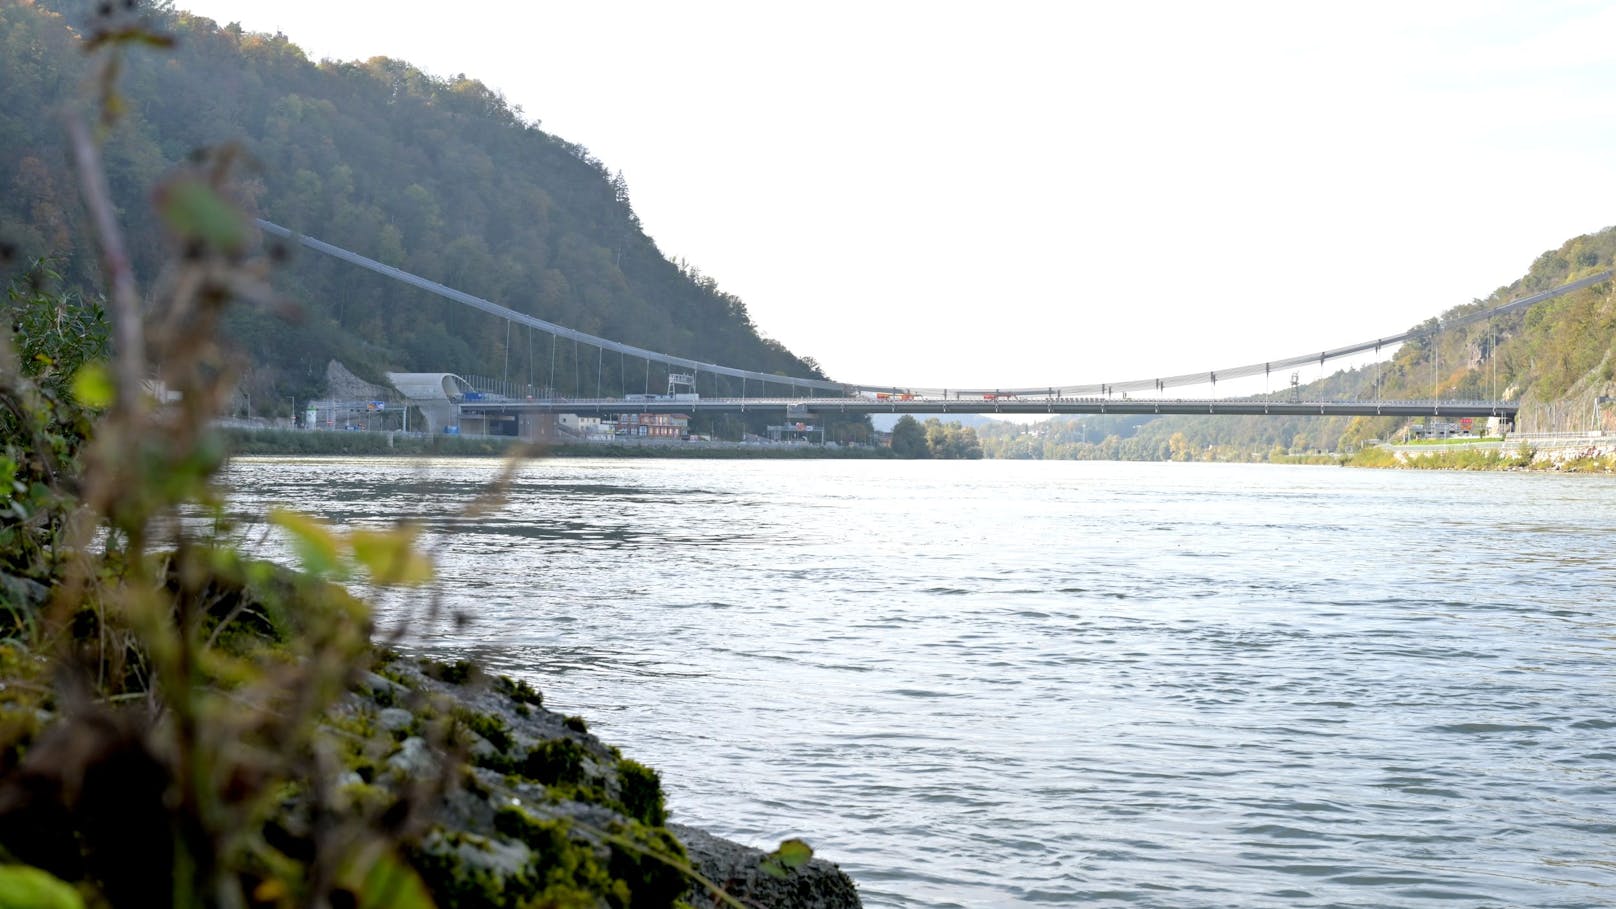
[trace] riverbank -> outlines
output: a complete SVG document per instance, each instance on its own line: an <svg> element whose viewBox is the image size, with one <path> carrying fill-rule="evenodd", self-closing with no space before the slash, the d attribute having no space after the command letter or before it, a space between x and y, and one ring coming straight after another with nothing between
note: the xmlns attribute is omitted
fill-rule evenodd
<svg viewBox="0 0 1616 909"><path fill-rule="evenodd" d="M507 438L436 435L396 432L335 431L227 428L223 430L229 452L236 455L358 455L454 457L505 457L524 448L524 442ZM726 442L668 442L536 444L526 447L529 456L567 458L818 459L886 459L894 457L886 448L804 445L767 445Z"/></svg>
<svg viewBox="0 0 1616 909"><path fill-rule="evenodd" d="M440 775L445 761L455 764L448 776L459 783L444 793L432 827L407 853L438 905L490 909L581 900L640 906L753 905L785 909L861 909L855 885L836 865L812 857L808 846L792 839L770 854L693 828L669 825L659 774L591 734L585 719L545 709L541 692L508 677L484 675L473 663L407 659L387 653L345 705L346 727L379 732L386 758L371 763L371 774ZM370 786L360 767L346 785ZM431 734L446 729L450 733L435 743Z"/></svg>
<svg viewBox="0 0 1616 909"><path fill-rule="evenodd" d="M1502 440L1410 445L1384 445L1364 449L1346 460L1346 466L1402 469L1475 470L1526 470L1583 473L1616 473L1616 437L1594 434L1558 434L1554 435L1521 435Z"/></svg>
<svg viewBox="0 0 1616 909"><path fill-rule="evenodd" d="M546 709L542 692L512 677L485 674L475 663L411 657L368 642L368 608L335 586L265 562L244 563L222 556L218 573L186 582L206 607L207 649L194 658L189 713L185 761L143 730L153 722L147 701L164 693L135 691L98 706L50 696L46 681L71 671L68 663L14 634L0 642L0 726L5 772L0 775L0 844L13 864L0 871L0 906L37 904L19 896L20 878L52 891L60 907L147 905L196 854L233 868L224 886L253 893L253 905L292 905L296 895L326 891L351 898L348 905L508 909L526 905L861 909L852 879L796 839L767 852L669 822L659 773L591 734L586 720ZM173 790L186 787L190 802L170 805ZM336 868L336 879L310 880L325 868ZM44 606L42 587L23 613Z"/></svg>

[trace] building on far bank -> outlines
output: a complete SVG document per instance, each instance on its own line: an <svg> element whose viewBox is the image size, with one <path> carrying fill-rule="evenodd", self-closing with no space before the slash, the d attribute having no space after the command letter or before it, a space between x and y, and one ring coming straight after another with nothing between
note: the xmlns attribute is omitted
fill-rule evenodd
<svg viewBox="0 0 1616 909"><path fill-rule="evenodd" d="M689 431L689 416L685 414L618 414L615 431L617 436L639 438L681 439L687 436Z"/></svg>
<svg viewBox="0 0 1616 909"><path fill-rule="evenodd" d="M767 430L770 440L777 443L807 443L815 441L815 435L820 445L825 443L825 432L822 426L805 422L789 422L781 425L768 425Z"/></svg>
<svg viewBox="0 0 1616 909"><path fill-rule="evenodd" d="M1419 440L1444 439L1472 436L1476 425L1473 418L1466 417L1455 421L1428 420L1422 423L1409 423L1402 431L1403 438L1410 441ZM1496 425L1496 417L1488 426Z"/></svg>

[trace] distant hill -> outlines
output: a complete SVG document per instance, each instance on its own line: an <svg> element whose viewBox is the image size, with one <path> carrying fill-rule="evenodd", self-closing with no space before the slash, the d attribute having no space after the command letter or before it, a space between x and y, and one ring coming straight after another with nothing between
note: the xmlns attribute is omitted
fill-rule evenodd
<svg viewBox="0 0 1616 909"><path fill-rule="evenodd" d="M249 160L241 190L253 211L272 221L538 317L659 351L766 372L819 376L818 366L759 334L742 302L693 268L670 261L642 231L624 182L584 147L547 134L492 89L469 77L435 78L400 60L313 63L287 36L249 33L159 6L154 24L178 39L174 50L129 53L120 84L128 111L105 147L113 192L124 212L138 265L149 279L163 241L146 196L160 176L200 147L238 141ZM275 402L317 393L329 359L339 359L370 380L386 369L449 370L553 387L561 394L664 386L662 371L552 344L548 336L511 333L501 321L315 254L300 254L284 270L277 283L303 306L303 319L291 324L252 309L239 312L231 328L254 360L246 380L257 401ZM86 6L59 0L0 0L0 238L20 260L49 257L73 284L92 287L99 279L67 161L58 110L82 93L87 63L68 10Z"/></svg>
<svg viewBox="0 0 1616 909"><path fill-rule="evenodd" d="M1515 313L1445 330L1434 339L1406 342L1377 373L1386 398L1518 399L1523 407L1517 428L1526 431L1578 431L1594 428L1596 416L1603 428L1616 430L1616 412L1600 400L1616 397L1616 291L1609 281ZM1370 439L1390 437L1405 421L1392 418L1247 417L1177 416L1156 418L1062 417L1029 426L994 424L978 430L987 457L1165 459L1175 457L1244 460L1278 449L1350 450ZM1616 261L1616 226L1574 238L1538 257L1522 278L1479 299L1447 311L1414 327L1432 327L1610 269ZM1365 367L1335 374L1301 388L1301 396L1314 399L1373 398L1376 393L1377 369Z"/></svg>

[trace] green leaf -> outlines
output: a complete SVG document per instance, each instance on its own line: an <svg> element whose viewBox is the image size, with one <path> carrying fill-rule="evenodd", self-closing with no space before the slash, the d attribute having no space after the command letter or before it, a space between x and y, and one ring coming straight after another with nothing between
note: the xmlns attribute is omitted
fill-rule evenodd
<svg viewBox="0 0 1616 909"><path fill-rule="evenodd" d="M359 909L434 909L434 904L423 882L412 868L389 852L381 854L366 870L362 879L355 881L352 874L345 875L345 883L354 891Z"/></svg>
<svg viewBox="0 0 1616 909"><path fill-rule="evenodd" d="M198 241L215 250L235 254L245 247L248 235L246 221L240 211L205 182L194 178L185 178L169 183L158 193L158 207L165 223L180 239Z"/></svg>
<svg viewBox="0 0 1616 909"><path fill-rule="evenodd" d="M784 878L792 871L805 865L813 856L813 850L806 842L797 838L784 840L775 851L764 857L760 864L760 869L771 876L778 878Z"/></svg>
<svg viewBox="0 0 1616 909"><path fill-rule="evenodd" d="M113 382L105 364L97 362L89 362L79 367L72 379L71 390L75 399L84 406L97 409L109 407L113 402L115 394Z"/></svg>
<svg viewBox="0 0 1616 909"><path fill-rule="evenodd" d="M431 560L415 549L414 545L418 532L416 528L406 526L388 531L355 530L349 535L355 559L368 570L376 583L386 585L416 585L428 582L435 576Z"/></svg>
<svg viewBox="0 0 1616 909"><path fill-rule="evenodd" d="M807 863L813 856L813 849L807 843L800 839L793 838L783 841L774 854L787 868L797 868Z"/></svg>
<svg viewBox="0 0 1616 909"><path fill-rule="evenodd" d="M84 905L81 897L73 887L41 869L22 865L2 865L0 869L0 909L83 909Z"/></svg>
<svg viewBox="0 0 1616 909"><path fill-rule="evenodd" d="M341 575L342 569L338 536L322 522L309 516L289 509L275 508L270 513L271 522L287 530L292 536L293 544L306 571L317 576Z"/></svg>

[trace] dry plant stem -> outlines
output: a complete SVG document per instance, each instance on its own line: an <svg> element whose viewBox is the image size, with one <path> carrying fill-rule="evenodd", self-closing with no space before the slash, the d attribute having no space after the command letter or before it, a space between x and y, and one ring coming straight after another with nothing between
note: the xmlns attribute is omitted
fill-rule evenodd
<svg viewBox="0 0 1616 909"><path fill-rule="evenodd" d="M145 363L138 291L131 261L119 227L98 148L83 121L76 116L68 116L66 125L85 204L90 214L102 255L104 268L109 284L109 297L115 330L116 394L115 407L124 414L130 414L140 406Z"/></svg>

